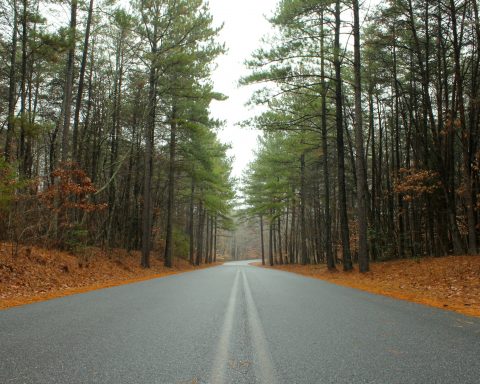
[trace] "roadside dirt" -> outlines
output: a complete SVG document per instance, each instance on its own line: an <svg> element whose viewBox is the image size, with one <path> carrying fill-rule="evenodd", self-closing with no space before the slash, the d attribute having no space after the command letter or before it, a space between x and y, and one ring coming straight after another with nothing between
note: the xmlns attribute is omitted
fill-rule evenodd
<svg viewBox="0 0 480 384"><path fill-rule="evenodd" d="M286 265L266 267L292 272L342 285L375 293L449 310L468 315L480 317L480 256L450 256L438 258L425 258L414 260L398 260L371 264L371 271L365 274L361 274L356 270L349 272L342 272L342 265L337 266L338 270L331 272L323 265ZM253 264L261 266L259 262Z"/></svg>
<svg viewBox="0 0 480 384"><path fill-rule="evenodd" d="M147 280L222 264L218 262L207 266L193 267L184 259L175 259L173 268L164 268L163 261L151 255L151 269L144 269L140 267L140 252L134 252L128 253L124 250L115 249L108 252L95 248L88 250L83 257L74 256L66 252L55 250L48 250L36 247L22 247L16 256L12 256L12 245L0 242L0 309L5 309L11 307L89 291Z"/></svg>

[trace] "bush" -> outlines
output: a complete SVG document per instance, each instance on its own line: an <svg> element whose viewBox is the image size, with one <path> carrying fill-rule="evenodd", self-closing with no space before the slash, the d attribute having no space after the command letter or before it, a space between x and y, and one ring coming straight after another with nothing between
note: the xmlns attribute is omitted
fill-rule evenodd
<svg viewBox="0 0 480 384"><path fill-rule="evenodd" d="M0 239L5 240L7 239L7 234L9 229L10 213L11 209L16 197L16 190L21 187L14 166L6 162L4 158L0 156Z"/></svg>
<svg viewBox="0 0 480 384"><path fill-rule="evenodd" d="M6 162L4 158L0 156L0 212L4 212L8 209L15 197L15 190L19 187L16 173L12 165Z"/></svg>
<svg viewBox="0 0 480 384"><path fill-rule="evenodd" d="M189 238L187 234L186 234L181 230L177 228L174 228L173 235L173 250L175 257L178 257L183 259L187 259L189 254Z"/></svg>
<svg viewBox="0 0 480 384"><path fill-rule="evenodd" d="M39 195L41 202L49 209L54 220L54 228L57 245L75 253L82 252L86 245L88 236L88 231L85 227L84 222L87 214L105 209L108 205L94 203L91 198L97 191L90 179L83 170L79 168L76 164L68 163L57 169L51 175L55 182Z"/></svg>
<svg viewBox="0 0 480 384"><path fill-rule="evenodd" d="M88 237L88 230L80 224L74 224L68 229L64 235L63 245L65 249L77 255L83 255L86 249Z"/></svg>

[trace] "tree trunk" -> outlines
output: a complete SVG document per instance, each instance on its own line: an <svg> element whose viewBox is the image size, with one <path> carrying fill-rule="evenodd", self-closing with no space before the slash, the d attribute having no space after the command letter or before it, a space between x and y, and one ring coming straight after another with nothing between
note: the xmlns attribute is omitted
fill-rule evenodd
<svg viewBox="0 0 480 384"><path fill-rule="evenodd" d="M157 47L156 38L154 37L151 50L152 57L149 78L149 96L148 115L145 133L145 152L144 175L143 205L142 220L142 254L141 265L145 268L150 268L150 253L152 224L152 191L153 159L154 136L156 112L156 104L157 100L156 91L156 81L157 73L155 61L156 61ZM156 29L153 34L156 36Z"/></svg>
<svg viewBox="0 0 480 384"><path fill-rule="evenodd" d="M269 230L269 265L272 266L274 265L273 248L273 226L272 211L270 211L270 215Z"/></svg>
<svg viewBox="0 0 480 384"><path fill-rule="evenodd" d="M340 217L341 237L342 241L343 261L343 269L347 271L352 269L352 262L351 258L349 232L347 211L346 202L345 171L344 139L343 126L343 105L342 84L341 65L339 53L340 53L340 10L340 1L337 0L335 10L335 31L334 54L335 80L336 120L337 148L337 167L338 193Z"/></svg>
<svg viewBox="0 0 480 384"><path fill-rule="evenodd" d="M277 221L277 229L278 247L278 260L280 265L284 264L283 258L282 245L281 226L281 221L280 216L278 216Z"/></svg>
<svg viewBox="0 0 480 384"><path fill-rule="evenodd" d="M206 225L205 252L205 258L204 260L205 264L208 264L209 262L210 246L210 235L211 231L210 222L210 216L207 212L206 214Z"/></svg>
<svg viewBox="0 0 480 384"><path fill-rule="evenodd" d="M295 261L295 257L296 237L295 239L296 231L296 220L297 222L296 215L296 200L294 196L292 199L292 212L291 217L292 215L291 221L289 249L289 263L294 265ZM292 187L292 195L295 196L295 189L296 188Z"/></svg>
<svg viewBox="0 0 480 384"><path fill-rule="evenodd" d="M65 163L69 157L69 137L71 114L72 100L73 86L74 66L75 56L76 34L77 1L78 0L71 0L71 16L69 30L69 42L70 46L68 52L66 72L66 78L64 92L63 117L62 140L61 151L62 149L61 160Z"/></svg>
<svg viewBox="0 0 480 384"><path fill-rule="evenodd" d="M9 80L8 107L7 128L5 148L5 158L9 163L12 159L12 146L15 134L14 129L15 110L16 102L16 66L17 44L17 39L18 33L17 29L18 17L17 5L16 0L13 0L13 8L14 16L13 20L12 37L11 44L12 42L12 47L10 59Z"/></svg>
<svg viewBox="0 0 480 384"><path fill-rule="evenodd" d="M331 270L335 269L335 262L332 249L332 224L330 208L330 176L328 156L327 125L327 89L325 79L325 64L324 35L324 18L323 11L322 9L321 18L321 80L322 84L321 99L322 104L321 129L322 140L323 160L324 187L325 221L325 244L324 244L328 269Z"/></svg>
<svg viewBox="0 0 480 384"><path fill-rule="evenodd" d="M199 209L198 231L197 232L197 244L196 265L198 266L200 265L203 255L203 249L204 237L203 239L204 231L205 211L203 207L203 202L204 201L200 200Z"/></svg>
<svg viewBox="0 0 480 384"><path fill-rule="evenodd" d="M190 264L194 265L194 201L195 185L195 181L193 176L192 175L191 186L190 204L189 211L189 256Z"/></svg>
<svg viewBox="0 0 480 384"><path fill-rule="evenodd" d="M213 250L214 246L213 242L214 236L214 218L211 214L210 219L210 228L209 247L209 253L208 257L209 263L212 263L213 261Z"/></svg>
<svg viewBox="0 0 480 384"><path fill-rule="evenodd" d="M262 265L265 265L265 261L264 244L264 230L263 219L263 215L260 215L260 235L261 247L261 251Z"/></svg>
<svg viewBox="0 0 480 384"><path fill-rule="evenodd" d="M217 259L217 216L215 216L214 222L214 226L213 243L213 262L216 263Z"/></svg>
<svg viewBox="0 0 480 384"><path fill-rule="evenodd" d="M305 266L308 262L308 258L306 236L306 226L305 219L306 204L305 181L305 155L303 152L300 159L301 172L300 191L300 225L301 247L301 264Z"/></svg>
<svg viewBox="0 0 480 384"><path fill-rule="evenodd" d="M93 12L94 0L90 0L89 5L85 33L84 41L81 64L79 75L79 82L78 86L76 103L74 119L73 131L72 146L72 158L74 162L79 162L78 155L78 137L80 114L83 95L84 86L86 69L87 65L89 44L90 40L90 35L92 20ZM120 72L120 77L122 74L120 70Z"/></svg>
<svg viewBox="0 0 480 384"><path fill-rule="evenodd" d="M399 89L397 77L397 58L396 35L396 26L395 24L396 20L394 20L394 29L393 64L393 71L395 115L394 119L395 123L395 173L397 180L400 175L400 138L399 107ZM405 214L404 211L403 198L401 194L396 193L398 213L397 211L398 223L398 258L405 258L405 245L404 218Z"/></svg>
<svg viewBox="0 0 480 384"><path fill-rule="evenodd" d="M359 8L358 0L353 0L354 26L354 72L355 94L355 139L356 155L355 159L357 179L357 214L359 237L359 245L358 249L359 267L360 272L367 272L369 269L369 257L368 253L367 236L368 223L367 218L367 197L368 193L366 177L366 171L364 153L363 122L362 114L361 87L361 67L360 44L360 31Z"/></svg>
<svg viewBox="0 0 480 384"><path fill-rule="evenodd" d="M21 173L25 176L27 176L27 164L26 159L27 155L26 144L26 133L27 112L26 108L27 96L26 90L27 82L27 65L28 55L27 51L28 35L28 27L27 23L28 15L28 0L23 0L22 27L22 50L21 73L21 82L20 105L20 138L19 153L18 157L20 161L20 167Z"/></svg>
<svg viewBox="0 0 480 384"><path fill-rule="evenodd" d="M172 114L170 124L171 131L170 132L169 155L169 165L168 188L167 217L166 229L167 231L166 236L165 257L164 261L165 267L171 268L173 264L173 222L175 187L175 163L176 147L177 115L175 104L172 108Z"/></svg>

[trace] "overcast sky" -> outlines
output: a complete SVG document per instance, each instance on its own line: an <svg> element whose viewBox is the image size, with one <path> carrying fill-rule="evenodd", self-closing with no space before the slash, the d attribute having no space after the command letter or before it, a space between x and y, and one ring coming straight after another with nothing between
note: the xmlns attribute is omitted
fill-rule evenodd
<svg viewBox="0 0 480 384"><path fill-rule="evenodd" d="M243 62L250 57L252 52L261 46L261 38L271 32L271 28L265 16L271 16L277 7L279 0L209 0L211 12L214 18L214 25L224 24L219 40L226 43L228 52L217 60L218 68L212 75L216 90L223 93L230 98L226 101L213 103L211 107L212 116L226 121L225 127L218 137L224 142L233 144L229 155L234 156L233 176L237 177L241 176L249 161L253 160L253 150L256 146L258 131L238 127L237 123L255 114L258 110L253 110L245 105L252 94L254 87L237 87L239 78L248 73ZM383 0L366 0L362 3L362 25L365 17ZM345 38L351 45L352 41L346 34Z"/></svg>
<svg viewBox="0 0 480 384"><path fill-rule="evenodd" d="M264 15L270 16L275 9L278 0L209 0L210 7L216 27L224 22L224 27L220 35L220 41L225 42L228 52L217 60L218 67L213 74L213 79L216 91L224 93L230 99L220 102L214 102L211 108L212 116L226 121L225 128L220 132L219 139L226 143L231 143L232 147L230 154L235 157L233 172L233 176L240 177L244 168L253 158L252 152L256 145L257 131L239 127L235 124L256 113L245 105L252 93L252 87L237 87L239 78L248 73L243 63L249 58L252 51L261 46L261 38L270 31L270 26Z"/></svg>

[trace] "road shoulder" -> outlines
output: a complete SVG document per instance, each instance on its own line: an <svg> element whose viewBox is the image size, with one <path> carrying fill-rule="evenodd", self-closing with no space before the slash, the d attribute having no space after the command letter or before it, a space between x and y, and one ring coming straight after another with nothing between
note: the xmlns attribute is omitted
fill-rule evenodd
<svg viewBox="0 0 480 384"><path fill-rule="evenodd" d="M175 258L173 268L164 268L163 261L153 253L151 257L151 268L145 269L140 266L140 252L129 252L117 249L107 251L96 248L89 249L87 254L80 257L62 251L33 247L22 247L15 255L12 251L12 244L0 243L0 310L8 308L101 289L144 281L219 265L223 263L215 263L196 267L189 264L185 259Z"/></svg>
<svg viewBox="0 0 480 384"><path fill-rule="evenodd" d="M270 268L298 274L327 281L336 284L426 305L456 312L471 316L480 317L480 256L450 256L449 257L400 260L372 263L370 272L362 274L356 270L349 272L341 272L341 265L337 266L338 270L331 272L323 265L276 265ZM261 266L260 262L252 264L256 266Z"/></svg>

